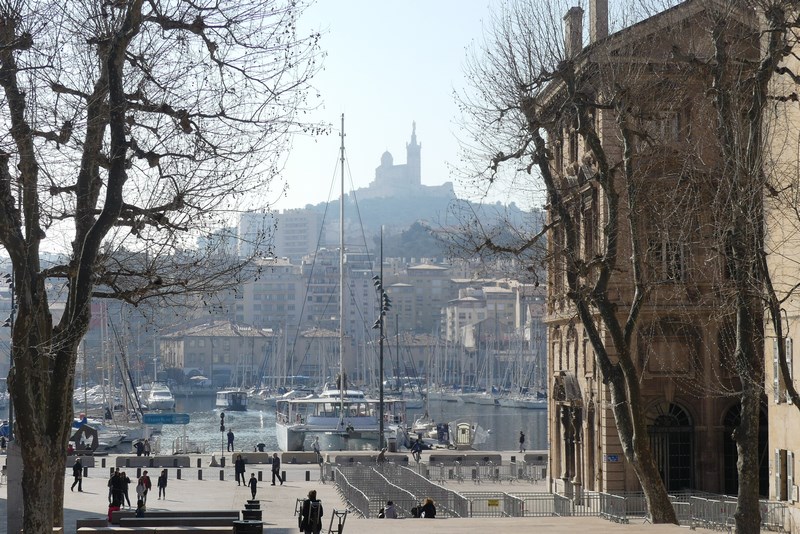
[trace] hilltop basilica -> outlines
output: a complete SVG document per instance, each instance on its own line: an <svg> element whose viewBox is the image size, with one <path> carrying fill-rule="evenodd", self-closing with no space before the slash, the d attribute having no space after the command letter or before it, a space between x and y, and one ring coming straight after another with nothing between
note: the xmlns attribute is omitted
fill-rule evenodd
<svg viewBox="0 0 800 534"><path fill-rule="evenodd" d="M375 177L368 187L356 190L356 194L359 199L415 197L417 196L455 198L452 182L446 182L438 186L426 186L421 183L421 144L417 142L416 131L416 123L413 122L410 142L406 144L406 163L395 165L392 154L388 151L382 153L380 166L375 169Z"/></svg>

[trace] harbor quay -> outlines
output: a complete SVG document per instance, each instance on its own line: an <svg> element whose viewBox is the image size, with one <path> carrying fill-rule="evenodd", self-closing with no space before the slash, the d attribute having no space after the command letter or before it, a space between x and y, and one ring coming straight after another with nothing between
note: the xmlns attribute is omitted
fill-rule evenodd
<svg viewBox="0 0 800 534"><path fill-rule="evenodd" d="M93 467L86 467L81 492L69 490L73 481L71 463L65 469L64 532L70 534L77 533L76 523L81 519L106 517L108 512L108 480L112 471L119 465L132 481L129 490L132 506L136 507L136 477L147 470L154 486L147 496L147 512L162 511L243 510L251 495L250 489L246 484L238 485L235 479L233 462L237 454L254 457L254 453L242 451L220 455L188 455L188 467L169 467L165 463L186 465L186 455L179 461L168 462L169 456L158 457L150 468L150 460L157 458L114 454L93 457ZM348 512L342 533L357 533L406 534L410 528L440 534L462 534L466 532L518 531L560 533L588 532L636 534L643 533L656 534L688 530L675 525L654 525L637 520L627 524L615 523L599 517L476 517L472 518L396 519L364 518ZM246 480L254 473L258 479L256 499L260 502L264 532L285 533L298 533L297 499L304 499L310 490L315 490L324 507L323 533L337 532L337 522L329 523L333 512L347 510L347 506L333 482L320 479L322 472L316 463L304 463L303 453L291 463L293 453L279 453L284 459L280 471L285 474L285 483L272 486L271 467L268 463L250 463L246 465ZM468 478L462 481L449 481L443 485L454 491L473 492L547 492L546 481L499 482L490 480L473 481ZM162 469L168 469L168 481L165 498L159 500L156 481ZM5 518L8 486L5 482L0 486L0 517ZM353 453L356 462L374 462L375 452L370 453ZM479 451L510 461L513 451ZM7 532L6 521L0 522L0 534ZM428 460L423 454L422 464Z"/></svg>

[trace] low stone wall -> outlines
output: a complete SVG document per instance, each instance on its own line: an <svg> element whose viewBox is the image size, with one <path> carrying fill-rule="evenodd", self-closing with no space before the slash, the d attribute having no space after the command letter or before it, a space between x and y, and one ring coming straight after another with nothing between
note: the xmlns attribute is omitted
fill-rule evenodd
<svg viewBox="0 0 800 534"><path fill-rule="evenodd" d="M147 456L125 455L120 455L116 457L116 467L135 468L139 467L146 468L186 468L190 467L190 456Z"/></svg>
<svg viewBox="0 0 800 534"><path fill-rule="evenodd" d="M327 462L334 464L343 465L358 463L377 463L378 452L362 453L354 454L347 451L341 452L331 452L323 455ZM402 464L407 464L409 460L408 455L401 453L390 453L386 452L385 457L387 462Z"/></svg>
<svg viewBox="0 0 800 534"><path fill-rule="evenodd" d="M97 465L95 463L95 459L93 456L75 455L67 456L66 463L66 468L71 470L71 469L75 462L76 458L80 458L82 466L85 468L93 468Z"/></svg>
<svg viewBox="0 0 800 534"><path fill-rule="evenodd" d="M502 456L499 454L492 454L477 452L471 452L467 453L463 452L435 452L427 456L423 455L423 461L427 461L429 465L453 464L457 461L463 465L473 465L477 463L483 465L490 463L497 465L502 462Z"/></svg>

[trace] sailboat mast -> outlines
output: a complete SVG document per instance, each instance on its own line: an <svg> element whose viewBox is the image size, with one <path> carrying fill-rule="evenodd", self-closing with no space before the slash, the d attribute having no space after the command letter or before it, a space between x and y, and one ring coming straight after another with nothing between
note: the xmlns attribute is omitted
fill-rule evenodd
<svg viewBox="0 0 800 534"><path fill-rule="evenodd" d="M341 169L340 192L339 218L340 220L339 237L340 241L339 262L339 287L340 291L339 306L339 374L340 412L344 418L344 392L345 386L344 363L344 339L345 317L345 307L344 303L345 297L344 248L344 195L345 173L344 114L341 114L341 152L340 159Z"/></svg>

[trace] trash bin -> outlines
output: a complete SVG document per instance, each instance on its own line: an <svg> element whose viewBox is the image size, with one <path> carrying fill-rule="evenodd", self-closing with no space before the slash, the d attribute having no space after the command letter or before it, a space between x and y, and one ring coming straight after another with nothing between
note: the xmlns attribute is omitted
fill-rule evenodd
<svg viewBox="0 0 800 534"><path fill-rule="evenodd" d="M237 521L233 521L233 534L263 534L263 522L256 520L239 520Z"/></svg>
<svg viewBox="0 0 800 534"><path fill-rule="evenodd" d="M388 445L388 452L392 452L393 453L397 452L397 442L396 438L392 437L391 437L387 439Z"/></svg>

